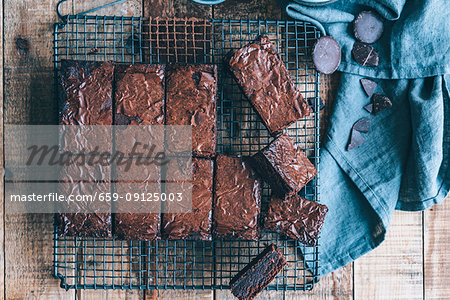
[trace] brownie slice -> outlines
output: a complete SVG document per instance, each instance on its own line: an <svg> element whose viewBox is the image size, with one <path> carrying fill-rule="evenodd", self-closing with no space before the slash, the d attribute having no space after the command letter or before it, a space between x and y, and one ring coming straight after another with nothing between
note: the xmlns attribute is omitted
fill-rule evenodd
<svg viewBox="0 0 450 300"><path fill-rule="evenodd" d="M282 251L273 244L271 244L237 274L230 280L230 286L232 294L241 300L254 299L264 288L268 286L273 279L283 270L287 263Z"/></svg>
<svg viewBox="0 0 450 300"><path fill-rule="evenodd" d="M107 62L96 62L63 60L61 64L60 74L59 125L112 125L112 85L114 69L114 64ZM111 236L111 213L95 213L95 206L92 210L87 207L80 207L85 211L93 210L93 213L64 213L57 215L58 228L61 235L72 235L98 237L107 237ZM79 184L75 194L93 194L96 192L110 192L109 186L110 174L105 174L106 182L97 182L96 178L93 183ZM64 193L72 193L66 189L67 183L72 184L76 183L67 178L63 173L61 177L63 181L70 180L61 184L61 188ZM76 177L81 175L82 171L80 168L80 174L65 174L69 177ZM82 149L66 149L74 152ZM110 137L105 137L106 142L110 140ZM101 205L97 203L95 205Z"/></svg>
<svg viewBox="0 0 450 300"><path fill-rule="evenodd" d="M128 154L135 143L143 144L139 149L143 149L143 145L156 146L156 152L163 151L164 133L163 128L150 125L164 125L165 77L165 66L161 65L133 64L134 65L118 64L116 68L115 77L116 88L115 95L115 110L114 121L115 125L140 125L117 128L115 132L116 149ZM154 240L160 237L160 202L135 201L129 202L121 199L115 205L116 214L114 220L115 234L119 239L134 240ZM114 190L122 197L129 195L147 198L154 193L161 194L161 171L159 166L152 162L147 165L139 165L139 160L147 163L150 157L142 157L132 160L131 168L127 169L125 165L117 166L116 170L117 182Z"/></svg>
<svg viewBox="0 0 450 300"><path fill-rule="evenodd" d="M297 195L288 195L284 199L273 196L269 203L268 210L265 217L264 225L265 229L276 231L289 237L300 241L308 246L315 246L318 237L324 221L328 208L324 205L303 198Z"/></svg>
<svg viewBox="0 0 450 300"><path fill-rule="evenodd" d="M61 63L60 76L60 83L59 120L59 125L112 125L112 85L114 69L114 65L109 62L102 62L80 61L64 60Z"/></svg>
<svg viewBox="0 0 450 300"><path fill-rule="evenodd" d="M137 197L140 200L150 200L151 195L155 193L161 194L161 167L155 164L143 165L138 166L134 159L129 169L125 164L117 165L115 174L116 182L114 183L115 191L121 198L113 204L115 213L114 220L115 236L121 240L142 240L149 241L159 239L160 235L160 209L161 211L160 202L156 201L134 201ZM128 198L132 201L127 201Z"/></svg>
<svg viewBox="0 0 450 300"><path fill-rule="evenodd" d="M254 41L234 52L228 62L231 71L245 94L261 118L267 128L272 135L275 135L282 130L301 118L310 114L310 108L293 81L288 72L280 56L267 36L260 36Z"/></svg>
<svg viewBox="0 0 450 300"><path fill-rule="evenodd" d="M217 83L217 65L173 65L168 68L167 76L166 99L166 125L192 125L192 150L194 155L205 157L211 157L215 155L216 139L216 105ZM169 141L167 146L170 152L177 152L182 148L181 141Z"/></svg>
<svg viewBox="0 0 450 300"><path fill-rule="evenodd" d="M274 192L280 195L287 193L297 193L318 173L314 166L305 155L298 147L292 138L284 134L278 137L267 146L252 157L252 164L261 177L269 183Z"/></svg>
<svg viewBox="0 0 450 300"><path fill-rule="evenodd" d="M261 185L255 174L247 162L247 158L237 157L222 155L218 155L216 159L215 190L213 220L213 228L215 237L222 238L253 240L258 240L260 231L258 225L261 201Z"/></svg>
<svg viewBox="0 0 450 300"><path fill-rule="evenodd" d="M165 201L162 220L163 233L163 237L169 239L208 240L212 240L211 230L212 216L213 186L213 161L209 159L192 158L192 170L192 182L181 181L166 183L165 188L166 195L173 194L176 199L179 192L185 195L182 201ZM178 167L175 160L171 160L168 166L167 172L175 173ZM187 194L192 194L190 201ZM190 210L191 207L193 210L186 212L181 212L185 210Z"/></svg>
<svg viewBox="0 0 450 300"><path fill-rule="evenodd" d="M115 124L118 125L164 125L164 109L165 87L164 81L165 65L157 65L135 64L133 65L117 65L115 76L116 87L115 98Z"/></svg>

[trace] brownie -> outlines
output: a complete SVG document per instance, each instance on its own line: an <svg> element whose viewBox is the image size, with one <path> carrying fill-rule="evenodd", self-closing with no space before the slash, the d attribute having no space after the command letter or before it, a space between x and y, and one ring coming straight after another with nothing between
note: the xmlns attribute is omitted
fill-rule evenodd
<svg viewBox="0 0 450 300"><path fill-rule="evenodd" d="M231 279L230 284L231 291L234 296L241 300L247 300L254 299L264 288L268 286L273 279L283 270L287 263L285 258L281 250L273 244L271 244Z"/></svg>
<svg viewBox="0 0 450 300"><path fill-rule="evenodd" d="M305 155L298 147L292 138L287 135L281 135L252 157L252 164L261 177L270 184L273 191L280 195L287 193L297 193L318 173L314 166Z"/></svg>
<svg viewBox="0 0 450 300"><path fill-rule="evenodd" d="M216 139L216 105L217 83L217 65L177 65L169 66L167 73L166 88L166 125L192 125L192 150L194 155L205 157L211 157L215 155ZM180 147L182 148L181 141L172 142L168 140L168 148L170 152L177 152Z"/></svg>
<svg viewBox="0 0 450 300"><path fill-rule="evenodd" d="M110 207L109 203L99 202L97 197L97 201L91 202L76 201L67 203L70 207L70 212L56 214L56 222L58 226L58 234L61 236L72 236L106 238L111 236L111 214L103 211L110 211ZM91 195L110 192L110 182L69 182L59 182L58 187L58 194L68 196L72 194L74 196ZM88 211L92 211L92 213L85 213ZM80 212L73 212L78 210Z"/></svg>
<svg viewBox="0 0 450 300"><path fill-rule="evenodd" d="M216 159L215 186L213 221L213 228L215 237L222 238L253 240L258 240L260 231L258 225L261 201L261 185L259 180L247 162L248 158L244 157L237 157L222 155L218 155Z"/></svg>
<svg viewBox="0 0 450 300"><path fill-rule="evenodd" d="M114 69L114 65L109 62L102 62L80 61L64 60L61 62L60 81L59 122L60 125L112 125L112 85Z"/></svg>
<svg viewBox="0 0 450 300"><path fill-rule="evenodd" d="M146 165L137 165L137 159L129 159L132 164L122 164L115 166L115 178L116 182L114 183L115 191L121 198L113 204L115 209L114 222L115 235L118 239L125 240L146 240L146 241L159 239L160 235L160 209L161 211L160 202L156 201L126 201L127 196L134 200L136 196L141 200L145 200L150 199L150 194L161 193L161 167L153 163ZM145 160L142 162L150 162Z"/></svg>
<svg viewBox="0 0 450 300"><path fill-rule="evenodd" d="M166 195L170 193L176 194L181 192L192 193L191 202L185 199L181 202L164 201L164 207L162 221L163 233L163 237L169 239L207 240L212 240L211 230L212 216L213 186L213 161L209 159L192 158L192 182L182 181L167 183L165 191ZM190 204L193 211L188 212L172 213L175 209L181 209ZM168 172L171 172L172 166L169 165Z"/></svg>
<svg viewBox="0 0 450 300"><path fill-rule="evenodd" d="M282 130L301 118L310 114L310 108L293 81L288 72L280 56L267 36L258 36L256 40L230 54L230 58L228 64L230 69L244 93L260 116L265 125L271 134L275 135Z"/></svg>
<svg viewBox="0 0 450 300"><path fill-rule="evenodd" d="M133 64L135 65L116 65L115 80L116 87L115 96L115 124L118 125L164 125L164 106L165 90L164 86L165 74L165 65L160 65Z"/></svg>
<svg viewBox="0 0 450 300"><path fill-rule="evenodd" d="M109 62L97 62L64 60L61 62L60 77L59 112L59 125L112 125L112 85L114 70L114 65ZM94 213L65 213L57 215L58 226L60 235L100 237L111 237L111 213L97 213L95 207L84 207L80 206L80 211L92 210ZM97 174L92 182L81 183L76 191L65 190L68 183L76 184L72 179L83 175L85 171L80 166L79 170L62 171L61 179L67 183L61 183L60 188L64 193L85 194L106 193L110 192L109 186L110 174ZM103 137L106 143L110 141L110 137ZM105 178L105 181L98 181L98 177ZM89 172L98 172L98 168ZM102 135L97 138L102 139ZM97 200L96 205L100 205ZM75 151L78 149L70 149Z"/></svg>
<svg viewBox="0 0 450 300"><path fill-rule="evenodd" d="M269 203L268 210L265 217L264 224L265 229L272 230L294 239L298 240L308 246L315 246L318 237L326 215L328 208L324 205L303 198L297 195L288 195L283 199L275 196L274 195Z"/></svg>

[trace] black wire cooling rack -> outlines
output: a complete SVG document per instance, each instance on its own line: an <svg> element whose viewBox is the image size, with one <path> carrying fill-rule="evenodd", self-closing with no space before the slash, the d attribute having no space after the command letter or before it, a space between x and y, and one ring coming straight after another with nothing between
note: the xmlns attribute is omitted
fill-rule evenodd
<svg viewBox="0 0 450 300"><path fill-rule="evenodd" d="M143 63L216 63L219 69L218 132L217 148L219 152L228 153L252 154L268 144L272 139L231 76L223 65L223 58L231 50L243 46L260 34L266 34L275 45L298 87L314 108L314 113L285 130L293 137L319 170L319 76L312 66L309 54L313 43L320 36L320 32L308 23L292 21L214 20L186 19L147 19L136 17L120 17L69 15L64 17L64 22L55 24L54 41L54 60L56 73L61 59L94 60L110 60L118 62ZM267 288L271 290L310 290L318 279L318 247L307 247L294 240L283 237L275 233L264 232L259 242L243 241L215 240L211 242L201 241L125 241L110 239L60 237L54 232L54 275L61 280L61 287L68 289L226 289L231 278L270 243L275 243L282 249L288 262L287 266ZM304 197L318 202L319 196L319 178L318 176L299 193ZM270 195L270 189L266 184L263 188L263 214Z"/></svg>

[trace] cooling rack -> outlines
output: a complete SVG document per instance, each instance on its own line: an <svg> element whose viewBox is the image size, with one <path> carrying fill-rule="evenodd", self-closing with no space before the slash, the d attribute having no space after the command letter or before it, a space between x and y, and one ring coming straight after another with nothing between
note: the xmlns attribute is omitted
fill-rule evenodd
<svg viewBox="0 0 450 300"><path fill-rule="evenodd" d="M56 76L61 59L94 60L138 63L213 63L218 65L219 77L217 151L225 153L253 154L271 141L271 137L223 64L223 58L231 50L243 46L260 34L266 34L275 45L295 82L314 109L314 113L286 129L319 170L319 76L312 66L309 54L314 42L321 34L312 24L296 21L168 19L146 19L138 17L124 17L69 15L64 17L64 22L54 25L54 63ZM275 243L282 249L288 262L287 266L266 289L273 290L310 290L318 279L318 247L305 247L297 241L269 232L263 232L259 242L243 241L215 240L211 242L201 241L125 241L110 239L59 237L55 227L54 244L54 276L61 280L61 287L68 289L227 289L231 278L270 243ZM300 192L301 196L315 201L319 200L319 178L318 176ZM270 188L264 184L263 188L262 211L263 215L270 195Z"/></svg>

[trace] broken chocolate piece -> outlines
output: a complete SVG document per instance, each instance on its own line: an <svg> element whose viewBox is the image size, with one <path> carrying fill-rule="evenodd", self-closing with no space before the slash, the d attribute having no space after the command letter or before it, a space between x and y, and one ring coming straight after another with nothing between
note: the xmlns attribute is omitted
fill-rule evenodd
<svg viewBox="0 0 450 300"><path fill-rule="evenodd" d="M380 94L374 94L371 99L372 99L373 108L372 112L373 114L377 114L382 111L391 107L392 106L392 102L391 101L387 96Z"/></svg>
<svg viewBox="0 0 450 300"><path fill-rule="evenodd" d="M369 104L365 106L364 105L364 109L370 113L372 113L373 109L373 104L371 103Z"/></svg>
<svg viewBox="0 0 450 300"><path fill-rule="evenodd" d="M377 84L375 81L365 78L361 79L360 78L360 82L366 94L370 97L372 96L377 86Z"/></svg>
<svg viewBox="0 0 450 300"><path fill-rule="evenodd" d="M357 40L364 43L371 44L377 41L381 36L383 32L383 28L384 28L382 20L380 16L374 12L370 11L363 11L357 15L353 23L354 35Z"/></svg>
<svg viewBox="0 0 450 300"><path fill-rule="evenodd" d="M369 132L370 128L370 119L366 118L360 118L353 126L353 130L357 130L357 131L366 133Z"/></svg>
<svg viewBox="0 0 450 300"><path fill-rule="evenodd" d="M349 143L347 146L347 151L349 151L360 146L361 145L365 142L365 139L360 132L356 130L352 130L351 133L351 135Z"/></svg>
<svg viewBox="0 0 450 300"><path fill-rule="evenodd" d="M254 299L283 269L287 263L282 251L273 244L271 244L231 279L230 286L232 294L241 300Z"/></svg>
<svg viewBox="0 0 450 300"><path fill-rule="evenodd" d="M359 64L363 66L374 67L378 66L379 61L378 52L374 50L375 49L371 46L360 42L355 42L352 50L352 54L355 61Z"/></svg>
<svg viewBox="0 0 450 300"><path fill-rule="evenodd" d="M335 72L341 61L341 50L339 45L337 41L333 37L329 36L324 36L318 39L313 49L312 56L313 62L315 66L318 71L324 74L330 74Z"/></svg>
<svg viewBox="0 0 450 300"><path fill-rule="evenodd" d="M324 223L325 217L329 209L326 206L310 200L305 199L297 195L290 195L283 198L272 196L272 197L269 203L268 210L265 217L264 226L266 229L278 232L290 238L298 240L308 246L315 246L321 229Z"/></svg>

